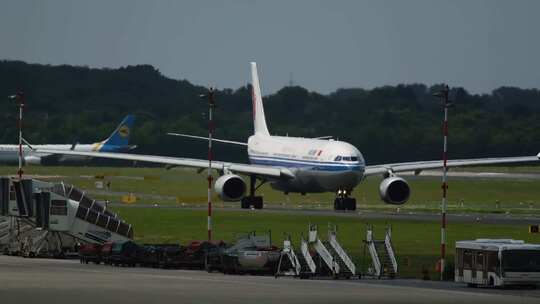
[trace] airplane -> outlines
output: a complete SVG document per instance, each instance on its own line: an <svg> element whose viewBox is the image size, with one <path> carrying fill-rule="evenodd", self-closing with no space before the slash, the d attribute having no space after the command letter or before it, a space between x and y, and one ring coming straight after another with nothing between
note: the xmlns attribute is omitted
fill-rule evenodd
<svg viewBox="0 0 540 304"><path fill-rule="evenodd" d="M411 189L406 180L397 174L401 172L419 172L426 169L435 169L444 167L441 160L367 165L362 153L354 146L349 143L325 137L315 138L306 138L275 136L270 134L266 122L256 63L252 61L251 66L254 133L246 142L216 139L213 141L239 145L246 147L250 163L246 164L218 161L213 161L211 169L220 173L214 184L214 189L223 201L241 201L241 208L263 209L263 197L255 195L257 190L262 184L269 183L272 188L285 193L300 193L335 192L336 196L334 203L334 210L356 210L356 200L349 194L367 177L380 174L384 178L380 184L379 191L381 199L388 204L402 205L410 198ZM74 155L138 161L164 164L168 166L180 166L196 168L202 170L208 167L208 160L199 159L118 153L96 152L60 151L49 149L37 149L43 153L60 153L66 155ZM533 156L468 159L448 160L447 167L478 165L520 163L540 161L540 154ZM175 133L169 134L207 140L206 137ZM247 176L249 180L249 192L246 196L247 184L240 175Z"/></svg>
<svg viewBox="0 0 540 304"><path fill-rule="evenodd" d="M99 152L124 152L134 149L136 145L129 145L129 140L131 129L135 119L134 115L127 115L108 138L102 141L91 144L80 144L76 143L70 144L53 144L35 145L27 144L23 145L23 164L36 165L59 162L63 163L70 162L80 162L89 160L91 158L86 156L72 156L62 155L55 153L37 152L36 149L52 149L56 151ZM11 144L0 145L0 163L17 163L19 156L19 146Z"/></svg>

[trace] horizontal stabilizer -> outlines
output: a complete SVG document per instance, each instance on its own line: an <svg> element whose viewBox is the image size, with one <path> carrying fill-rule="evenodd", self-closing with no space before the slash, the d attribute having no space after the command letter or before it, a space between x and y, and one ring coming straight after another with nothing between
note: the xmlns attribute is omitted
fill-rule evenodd
<svg viewBox="0 0 540 304"><path fill-rule="evenodd" d="M183 137L198 139L204 140L208 140L210 138L206 137L198 136L184 134L176 133L167 133L167 135ZM247 146L247 143L243 142L234 141L228 140L224 140L212 138L212 141L230 144L245 146Z"/></svg>

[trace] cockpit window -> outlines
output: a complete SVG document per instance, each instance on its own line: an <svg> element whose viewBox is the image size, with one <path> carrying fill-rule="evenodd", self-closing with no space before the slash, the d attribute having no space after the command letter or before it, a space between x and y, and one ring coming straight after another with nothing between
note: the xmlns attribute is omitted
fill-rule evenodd
<svg viewBox="0 0 540 304"><path fill-rule="evenodd" d="M333 160L336 161L356 161L354 162L358 161L358 157L356 156L338 156Z"/></svg>

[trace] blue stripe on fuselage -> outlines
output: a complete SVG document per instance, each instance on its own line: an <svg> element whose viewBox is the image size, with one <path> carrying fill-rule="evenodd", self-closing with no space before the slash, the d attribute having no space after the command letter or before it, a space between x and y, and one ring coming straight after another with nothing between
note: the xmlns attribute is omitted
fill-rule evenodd
<svg viewBox="0 0 540 304"><path fill-rule="evenodd" d="M347 163L340 163L309 161L294 159L278 158L270 157L250 156L250 162L254 164L271 166L275 166L293 168L304 168L312 170L323 171L360 171L364 166L357 163L345 164Z"/></svg>

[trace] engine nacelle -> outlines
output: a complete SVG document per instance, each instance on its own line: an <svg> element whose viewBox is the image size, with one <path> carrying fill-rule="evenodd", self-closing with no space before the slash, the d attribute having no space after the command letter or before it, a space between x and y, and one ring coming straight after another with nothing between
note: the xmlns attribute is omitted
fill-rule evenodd
<svg viewBox="0 0 540 304"><path fill-rule="evenodd" d="M214 184L214 188L216 192L223 201L238 201L242 199L246 191L246 184L243 179L239 176L232 174L227 174L218 178Z"/></svg>
<svg viewBox="0 0 540 304"><path fill-rule="evenodd" d="M24 159L24 163L28 165L40 165L42 160L41 157L35 156L25 156Z"/></svg>
<svg viewBox="0 0 540 304"><path fill-rule="evenodd" d="M393 176L384 179L381 183L379 187L379 193L382 200L389 204L397 205L401 205L405 203L409 199L410 195L410 187L404 178Z"/></svg>

